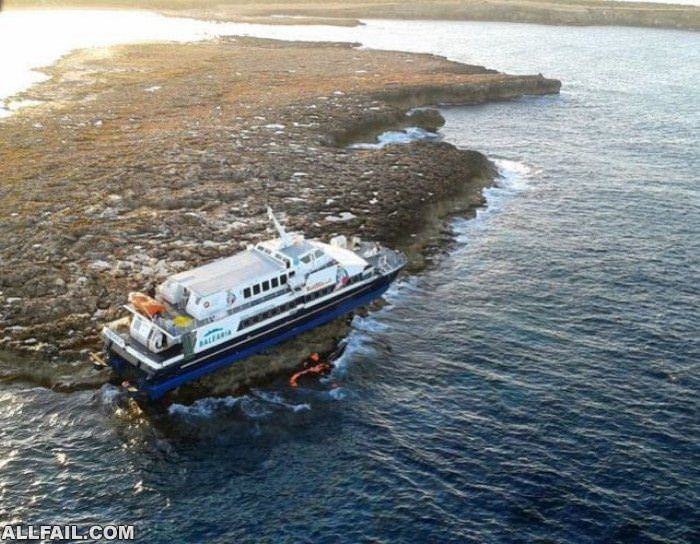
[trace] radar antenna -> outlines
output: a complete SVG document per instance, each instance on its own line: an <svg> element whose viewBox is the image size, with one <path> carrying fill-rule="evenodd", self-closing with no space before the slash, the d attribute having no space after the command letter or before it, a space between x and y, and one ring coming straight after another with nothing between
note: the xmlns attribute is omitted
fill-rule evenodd
<svg viewBox="0 0 700 544"><path fill-rule="evenodd" d="M292 244L292 240L290 236L286 231L284 227L279 223L274 214L270 206L267 206L267 212L269 220L273 223L274 226L277 231L282 242L283 247L286 247Z"/></svg>

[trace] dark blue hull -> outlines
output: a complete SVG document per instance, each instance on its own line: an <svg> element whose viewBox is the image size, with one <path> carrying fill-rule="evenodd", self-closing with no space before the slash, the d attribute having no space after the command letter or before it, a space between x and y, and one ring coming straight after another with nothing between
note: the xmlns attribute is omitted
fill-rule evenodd
<svg viewBox="0 0 700 544"><path fill-rule="evenodd" d="M280 327L275 322L266 327L271 329L269 333L260 335L250 341L238 339L233 340L228 348L226 344L217 346L208 351L196 354L194 358L182 362L154 375L148 375L142 371L136 369L113 348L109 349L109 363L119 375L137 374L137 389L151 400L157 400L169 391L191 381L225 367L265 349L347 314L381 296L398 274L398 270L388 276L382 277L367 285L363 285L341 297L338 301L332 301L310 308L290 321L289 325Z"/></svg>

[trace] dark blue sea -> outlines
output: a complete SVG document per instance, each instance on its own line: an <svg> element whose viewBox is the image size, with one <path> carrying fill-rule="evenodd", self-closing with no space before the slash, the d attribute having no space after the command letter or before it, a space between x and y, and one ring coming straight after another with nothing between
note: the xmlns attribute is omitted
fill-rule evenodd
<svg viewBox="0 0 700 544"><path fill-rule="evenodd" d="M487 190L488 205L474 218L453 220L455 247L421 275L403 278L387 295L388 305L353 321L347 349L326 384L294 390L277 383L240 397L206 398L144 417L122 407L115 388L64 394L18 382L0 385L0 517L4 523L135 523L138 542L384 542L700 542L700 40L698 33L628 28L564 28L508 24L377 21L357 29L333 30L337 39L352 37L368 46L426 51L515 73L541 72L564 81L561 95L445 109L444 140L488 154L502 170L498 186Z"/></svg>

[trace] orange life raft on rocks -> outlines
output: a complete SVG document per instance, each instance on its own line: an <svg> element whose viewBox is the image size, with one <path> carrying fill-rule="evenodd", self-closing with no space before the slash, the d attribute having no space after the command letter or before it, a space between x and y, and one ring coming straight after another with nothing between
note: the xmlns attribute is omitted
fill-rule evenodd
<svg viewBox="0 0 700 544"><path fill-rule="evenodd" d="M128 296L129 301L139 313L152 318L157 315L166 312L166 308L162 303L151 297L145 294L137 292L131 292Z"/></svg>
<svg viewBox="0 0 700 544"><path fill-rule="evenodd" d="M321 375L331 370L331 364L324 362L320 362L320 356L316 353L312 353L308 360L306 361L304 369L292 375L289 381L289 385L292 387L298 387L298 379L303 376L309 374L314 374ZM310 366L313 362L318 364Z"/></svg>

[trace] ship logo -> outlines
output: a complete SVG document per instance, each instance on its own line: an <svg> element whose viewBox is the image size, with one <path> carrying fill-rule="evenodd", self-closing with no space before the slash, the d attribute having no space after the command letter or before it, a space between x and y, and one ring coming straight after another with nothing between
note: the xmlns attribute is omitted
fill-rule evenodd
<svg viewBox="0 0 700 544"><path fill-rule="evenodd" d="M202 347L214 344L232 335L232 331L229 329L219 328L215 328L206 332L203 336L198 343L199 347Z"/></svg>
<svg viewBox="0 0 700 544"><path fill-rule="evenodd" d="M336 280L336 289L344 286L348 283L349 279L349 274L347 270L343 267L339 267L337 271Z"/></svg>

